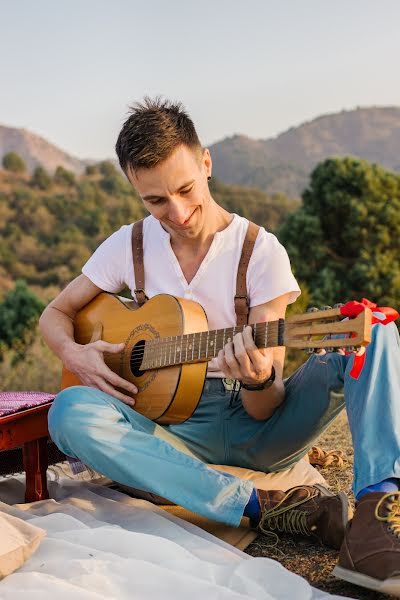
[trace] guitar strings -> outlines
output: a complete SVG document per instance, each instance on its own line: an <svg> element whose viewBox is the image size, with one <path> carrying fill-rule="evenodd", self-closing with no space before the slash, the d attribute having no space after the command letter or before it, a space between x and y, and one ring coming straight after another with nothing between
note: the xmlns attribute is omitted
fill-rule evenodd
<svg viewBox="0 0 400 600"><path fill-rule="evenodd" d="M145 352L153 354L152 358L157 361L169 354L174 351L174 347L177 345L177 340L172 340L165 338L161 338L161 340L148 340L149 347L144 347L139 350L133 350L131 355L130 362L131 366L138 366L142 363L143 357ZM181 348L184 347L183 354L189 354L191 348L186 347L190 342L190 336L199 335L199 332L192 334L185 334L177 338L182 337ZM255 343L262 347L266 337L265 333L257 332ZM221 334L213 335L213 342L217 346L222 344L224 340L224 335L222 332ZM268 327L268 335L277 334L278 326L274 327ZM201 351L201 356L197 359L202 358L206 359L207 357L203 356ZM203 341L202 342L200 350L204 350ZM185 362L191 362L191 360L187 360L185 356ZM188 339L183 339L186 335ZM209 358L213 358L215 356L209 356ZM194 340L195 342L199 342L199 340ZM183 364L179 362L175 364Z"/></svg>
<svg viewBox="0 0 400 600"><path fill-rule="evenodd" d="M164 361L165 357L163 356L158 357L156 356L151 357L150 361L151 365L146 367L146 370L156 368L160 368L170 366L176 366L180 364L187 364L199 362L206 362L215 357L213 356L202 356L196 358L190 359L190 358L175 362ZM136 367L140 370L143 361L143 357L133 360L131 356L130 363L130 367ZM346 343L334 348L340 349L341 348L345 348L350 345L353 346L353 344ZM323 349L323 347L317 349ZM157 364L159 362L162 364Z"/></svg>
<svg viewBox="0 0 400 600"><path fill-rule="evenodd" d="M190 342L190 336L200 335L199 331L194 334L185 334L181 336L173 336L172 340L166 337L159 340L155 339L147 341L148 346L137 350L133 349L130 359L130 366L141 366L145 352L150 353L154 352L152 357L156 362L165 358L170 355L171 351L173 352L179 337L182 338L181 347L186 344L187 347ZM268 342L268 337L278 333L279 322L274 321L269 323L268 327L263 326L264 332L256 332L255 342L259 347L263 347L263 343ZM223 332L215 334L215 330L210 332L216 345L222 344L226 336ZM203 347L201 343L200 351L200 355L197 360L202 358L207 359L207 356L203 356L201 351ZM291 324L287 323L288 330L299 325L295 324ZM180 364L191 361L185 357L185 361L172 364ZM182 351L188 355L189 347ZM332 341L332 338L327 338L326 341ZM201 342L193 338L193 342ZM344 343L342 346L353 345ZM230 328L232 332L234 328ZM340 338L344 340L348 338ZM307 340L310 342L313 340Z"/></svg>

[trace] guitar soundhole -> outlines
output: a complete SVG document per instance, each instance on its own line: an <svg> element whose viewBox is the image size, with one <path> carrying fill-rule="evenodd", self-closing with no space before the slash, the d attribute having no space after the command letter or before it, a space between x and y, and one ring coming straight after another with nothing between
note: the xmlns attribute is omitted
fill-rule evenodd
<svg viewBox="0 0 400 600"><path fill-rule="evenodd" d="M130 361L130 366L132 374L136 377L140 377L146 372L139 369L142 363L144 353L144 349L145 341L141 340L133 347L131 356Z"/></svg>

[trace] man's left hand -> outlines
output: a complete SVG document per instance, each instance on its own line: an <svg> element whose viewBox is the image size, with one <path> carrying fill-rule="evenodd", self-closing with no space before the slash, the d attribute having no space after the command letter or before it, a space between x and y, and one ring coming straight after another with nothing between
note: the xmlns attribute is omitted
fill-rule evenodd
<svg viewBox="0 0 400 600"><path fill-rule="evenodd" d="M273 351L271 348L263 349L259 349L254 342L252 334L252 327L246 326L243 331L238 333L234 336L232 341L227 342L222 350L218 354L217 360L219 367L226 377L239 380L248 385L255 385L266 381L271 375L273 363Z"/></svg>

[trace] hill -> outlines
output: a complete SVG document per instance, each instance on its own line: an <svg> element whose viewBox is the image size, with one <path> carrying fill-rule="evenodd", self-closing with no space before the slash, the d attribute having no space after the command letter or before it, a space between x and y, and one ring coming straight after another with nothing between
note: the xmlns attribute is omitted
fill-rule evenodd
<svg viewBox="0 0 400 600"><path fill-rule="evenodd" d="M353 156L378 163L390 170L400 171L400 107L369 107L321 116L297 127L293 127L274 138L258 140L242 135L235 135L210 146L213 159L213 175L224 183L257 188L270 195L282 193L289 197L298 198L307 185L310 173L317 164L329 157ZM90 162L72 157L44 139L26 130L0 126L0 160L7 151L16 151L27 163L30 173L39 163L52 173L59 164L76 174L81 174Z"/></svg>
<svg viewBox="0 0 400 600"><path fill-rule="evenodd" d="M59 165L76 174L82 173L89 161L80 160L68 154L49 142L43 138L22 128L13 128L0 125L0 164L3 155L11 151L15 152L21 156L25 162L29 171L32 172L36 166L42 165L48 171L53 173Z"/></svg>
<svg viewBox="0 0 400 600"><path fill-rule="evenodd" d="M378 163L390 170L400 171L400 107L372 107L357 109L319 117L298 127L294 127L274 138L263 140L257 140L237 135L226 139L211 146L215 175L225 183L256 186L270 194L281 192L291 197L298 197L306 186L311 171L320 161L333 156L352 156Z"/></svg>

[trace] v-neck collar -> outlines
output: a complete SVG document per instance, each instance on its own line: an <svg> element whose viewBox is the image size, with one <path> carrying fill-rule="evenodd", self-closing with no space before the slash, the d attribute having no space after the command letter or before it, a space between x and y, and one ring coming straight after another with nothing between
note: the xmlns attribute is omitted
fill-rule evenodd
<svg viewBox="0 0 400 600"><path fill-rule="evenodd" d="M182 285L186 289L193 289L203 274L206 268L216 254L226 235L238 220L238 215L233 212L233 217L230 223L222 230L215 233L209 249L202 261L195 275L189 284L184 275L178 260L173 250L170 242L171 238L170 234L162 227L160 221L156 220L161 233L163 243L165 247L170 260L179 279Z"/></svg>

